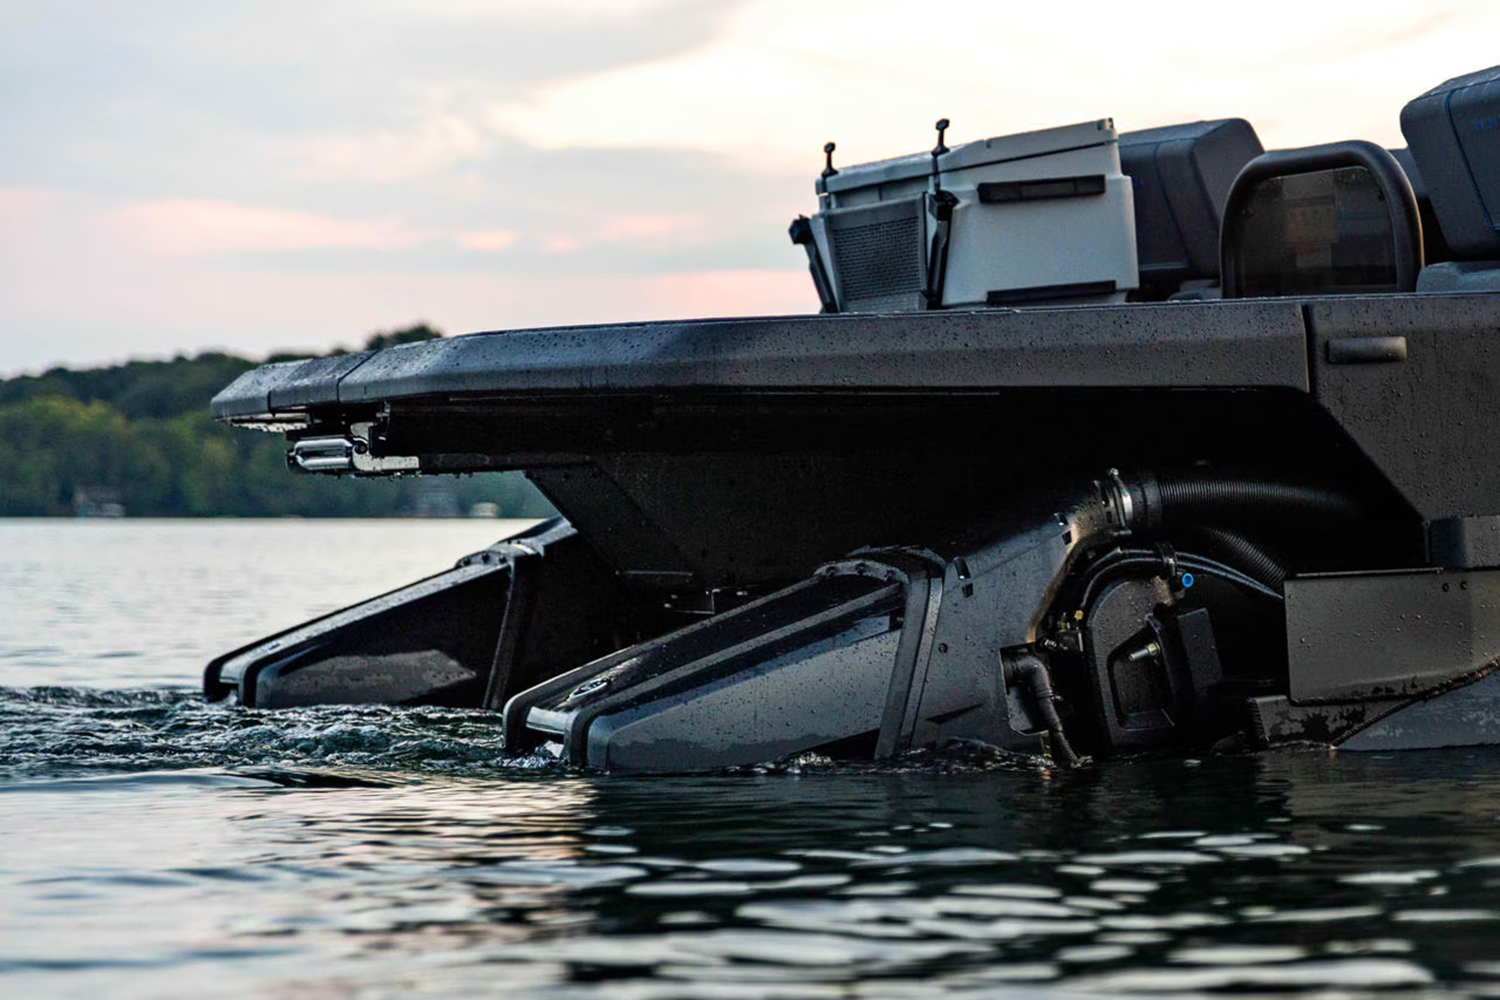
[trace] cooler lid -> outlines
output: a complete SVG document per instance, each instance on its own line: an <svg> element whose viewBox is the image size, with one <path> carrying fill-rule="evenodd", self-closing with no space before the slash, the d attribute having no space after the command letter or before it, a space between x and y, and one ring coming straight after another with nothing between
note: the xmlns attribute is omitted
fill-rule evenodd
<svg viewBox="0 0 1500 1000"><path fill-rule="evenodd" d="M817 189L819 193L826 191L833 193L850 190L856 190L876 185L915 179L929 175L931 171L931 153L918 153L904 156L838 168L838 173L818 180Z"/></svg>
<svg viewBox="0 0 1500 1000"><path fill-rule="evenodd" d="M974 141L954 148L939 158L940 170L944 172L973 168L1104 145L1118 141L1112 118L1104 118L1093 121Z"/></svg>
<svg viewBox="0 0 1500 1000"><path fill-rule="evenodd" d="M956 147L939 157L939 171L943 173L1102 145L1118 140L1112 118L972 141ZM839 168L836 174L818 180L817 191L835 193L930 176L932 169L932 158L929 151Z"/></svg>

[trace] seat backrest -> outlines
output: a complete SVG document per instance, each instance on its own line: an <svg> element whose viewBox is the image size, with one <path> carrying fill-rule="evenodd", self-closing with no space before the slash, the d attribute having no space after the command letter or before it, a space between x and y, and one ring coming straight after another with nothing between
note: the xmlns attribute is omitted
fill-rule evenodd
<svg viewBox="0 0 1500 1000"><path fill-rule="evenodd" d="M1438 254L1428 254L1440 262L1424 267L1416 287L1423 292L1500 292L1500 66L1450 79L1408 103L1401 113L1401 128L1409 144L1407 170L1424 189L1443 241Z"/></svg>
<svg viewBox="0 0 1500 1000"><path fill-rule="evenodd" d="M1248 163L1235 179L1226 204L1221 239L1221 280L1223 297L1392 292L1414 290L1423 264L1422 230L1415 196L1405 173L1390 152L1370 142L1350 141L1264 153Z"/></svg>
<svg viewBox="0 0 1500 1000"><path fill-rule="evenodd" d="M1456 260L1500 260L1500 114L1500 66L1450 79L1408 103L1401 112L1401 126L1448 246Z"/></svg>
<svg viewBox="0 0 1500 1000"><path fill-rule="evenodd" d="M1232 182L1244 165L1264 150L1252 126L1243 119L1234 118L1182 124L1123 133L1119 138L1121 169L1132 181L1138 262L1143 298L1164 298L1179 290L1184 282L1217 280L1219 273L1219 239L1223 210Z"/></svg>

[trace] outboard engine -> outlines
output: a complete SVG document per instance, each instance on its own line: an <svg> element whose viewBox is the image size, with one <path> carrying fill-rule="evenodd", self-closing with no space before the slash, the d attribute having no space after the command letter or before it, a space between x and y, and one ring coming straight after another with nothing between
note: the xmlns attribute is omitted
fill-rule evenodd
<svg viewBox="0 0 1500 1000"><path fill-rule="evenodd" d="M549 742L573 764L609 770L690 771L770 760L806 750L881 757L962 739L1076 762L1080 751L1113 753L1172 746L1205 747L1242 727L1246 697L1267 691L1285 663L1265 624L1280 618L1279 570L1245 538L1218 528L1207 539L1235 549L1250 573L1203 555L1177 551L1158 536L1165 511L1190 522L1193 504L1212 494L1225 514L1250 501L1288 506L1339 502L1310 489L1224 485L1196 495L1184 482L1114 476L1085 492L1028 505L1034 517L989 523L929 548L873 549L824 567L808 579L747 605L595 661L515 696L505 708L507 747L518 752ZM1232 638L1232 656L1220 652L1223 634Z"/></svg>
<svg viewBox="0 0 1500 1000"><path fill-rule="evenodd" d="M871 549L822 568L800 583L692 626L610 655L519 694L505 708L507 749L518 752L548 741L575 764L610 770L691 771L767 761L805 750L884 758L908 749L964 738L1016 749L1037 750L1049 732L1061 736L1046 689L1021 670L1007 683L1000 650L1026 644L1049 595L1061 585L1070 563L1092 538L1112 528L1110 506L1100 496L1082 495L1047 504L1036 520L990 525L931 549Z"/></svg>

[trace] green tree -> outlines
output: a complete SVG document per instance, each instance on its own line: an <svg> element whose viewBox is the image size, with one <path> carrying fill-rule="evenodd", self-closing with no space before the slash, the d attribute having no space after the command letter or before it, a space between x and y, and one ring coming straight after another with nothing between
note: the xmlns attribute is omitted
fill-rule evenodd
<svg viewBox="0 0 1500 1000"><path fill-rule="evenodd" d="M124 487L131 462L132 441L128 421L106 404L44 395L0 410L0 479L0 511L17 514L50 515L70 513L75 494L81 488L101 487L118 490Z"/></svg>
<svg viewBox="0 0 1500 1000"><path fill-rule="evenodd" d="M90 370L53 369L40 375L0 381L0 516L70 515L78 491L105 489L119 496L130 514L158 516L391 516L414 512L426 486L416 480L348 479L290 474L285 463L286 444L280 436L224 427L209 419L207 404L213 394L256 364L248 359L214 352L162 362L136 362ZM553 509L519 473L488 473L458 479L454 496L463 511L478 502L496 502L503 516L549 516ZM378 349L443 336L425 323L372 335L365 349Z"/></svg>

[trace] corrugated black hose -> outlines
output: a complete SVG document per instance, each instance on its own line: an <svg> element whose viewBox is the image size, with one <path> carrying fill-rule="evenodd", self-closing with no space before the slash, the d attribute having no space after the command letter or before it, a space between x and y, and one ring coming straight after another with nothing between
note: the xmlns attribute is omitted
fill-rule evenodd
<svg viewBox="0 0 1500 1000"><path fill-rule="evenodd" d="M1287 575L1287 568L1260 543L1224 523L1336 521L1355 522L1364 514L1359 504L1346 493L1325 487L1210 474L1176 473L1157 476L1145 471L1127 479L1114 478L1123 524L1151 535L1186 529L1195 532L1215 554L1271 589L1279 589Z"/></svg>
<svg viewBox="0 0 1500 1000"><path fill-rule="evenodd" d="M1134 476L1131 484L1132 520L1148 530L1169 521L1181 524L1187 521L1221 523L1228 518L1277 519L1290 515L1299 518L1318 516L1344 520L1357 520L1362 512L1358 504L1345 493L1323 487L1204 474L1178 473L1155 476L1148 472Z"/></svg>
<svg viewBox="0 0 1500 1000"><path fill-rule="evenodd" d="M1210 525L1201 525L1194 532L1206 542L1212 554L1243 571L1248 576L1273 589L1279 589L1286 579L1287 569L1279 560L1259 544L1237 531Z"/></svg>

